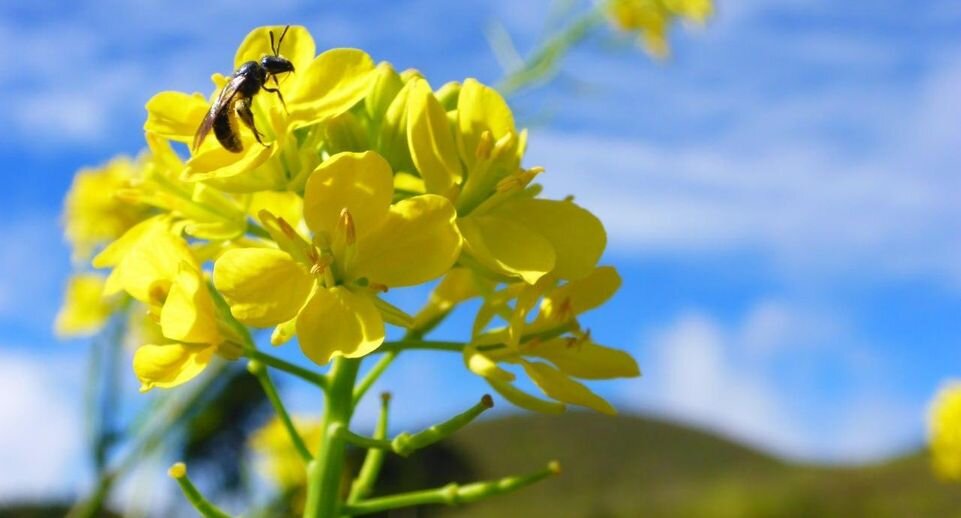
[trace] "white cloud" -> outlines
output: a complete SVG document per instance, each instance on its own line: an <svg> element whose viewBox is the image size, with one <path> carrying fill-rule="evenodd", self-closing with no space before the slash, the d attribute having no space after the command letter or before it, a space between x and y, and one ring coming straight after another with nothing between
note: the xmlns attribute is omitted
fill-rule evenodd
<svg viewBox="0 0 961 518"><path fill-rule="evenodd" d="M690 311L678 315L671 324L653 334L639 355L647 373L641 384L635 384L626 398L639 408L702 426L789 458L828 461L865 461L887 457L918 440L920 418L912 407L871 381L886 370L883 363L859 361L868 355L855 340L848 336L840 322L776 301L761 301L748 311L738 323L729 326L702 312ZM815 377L825 368L845 371L846 382L831 389L832 397L827 399L817 394L825 382ZM817 347L826 340L850 342L842 352Z"/></svg>
<svg viewBox="0 0 961 518"><path fill-rule="evenodd" d="M5 468L0 471L0 501L16 498L47 497L54 495L64 495L73 489L84 442L84 429L76 374L83 370L78 362L58 354L29 354L8 349L0 349L0 394L5 394L0 400L0 463Z"/></svg>

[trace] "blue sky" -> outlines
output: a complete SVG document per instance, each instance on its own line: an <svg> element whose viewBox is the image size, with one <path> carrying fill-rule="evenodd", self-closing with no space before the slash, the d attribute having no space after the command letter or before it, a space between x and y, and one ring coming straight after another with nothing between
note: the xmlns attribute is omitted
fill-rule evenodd
<svg viewBox="0 0 961 518"><path fill-rule="evenodd" d="M557 82L511 100L532 130L527 164L546 166L545 191L554 196L572 195L603 218L611 236L605 261L619 267L626 282L614 302L587 318L596 338L636 353L646 377L596 386L626 411L644 411L690 421L793 458L842 462L876 459L921 443L926 400L944 378L961 375L961 124L961 4L951 1L722 1L708 28L674 31L672 60L654 64L633 46L604 31L568 56ZM48 331L69 266L58 228L59 206L75 169L142 148L143 102L159 90L207 91L211 72L229 72L235 47L253 26L277 23L303 23L313 32L319 49L354 45L401 68L419 67L434 84L471 76L495 83L501 73L484 37L484 26L495 20L504 24L523 51L543 32L550 2L339 2L308 6L292 0L233 7L226 2L34 2L0 7L0 38L4 40L0 156L5 167L0 230L8 241L0 251L0 392L21 396L0 402L0 463L33 466L16 480L0 475L0 497L72 488L83 445L78 429L85 344L58 344ZM400 426L421 424L468 405L485 387L463 370L457 358L410 354L380 385L396 392ZM316 406L310 395L290 385L292 405L306 411ZM454 337L466 314L442 331ZM368 423L373 409L365 408L358 419Z"/></svg>

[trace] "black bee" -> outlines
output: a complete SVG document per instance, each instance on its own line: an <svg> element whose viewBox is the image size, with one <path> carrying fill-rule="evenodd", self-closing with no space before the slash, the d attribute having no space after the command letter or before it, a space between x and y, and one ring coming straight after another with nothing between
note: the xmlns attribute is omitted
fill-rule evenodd
<svg viewBox="0 0 961 518"><path fill-rule="evenodd" d="M244 149L238 133L237 119L244 123L253 133L258 142L262 145L261 136L255 126L253 114L251 110L252 98L261 90L277 94L286 111L286 107L276 76L281 73L294 72L294 66L290 61L279 55L280 46L289 28L288 24L275 44L273 31L269 32L272 55L264 56L260 62L250 61L241 65L231 77L205 116L197 130L191 148L196 151L212 129L217 139L224 148L231 152L238 153ZM273 79L278 88L271 88L266 86L268 79Z"/></svg>

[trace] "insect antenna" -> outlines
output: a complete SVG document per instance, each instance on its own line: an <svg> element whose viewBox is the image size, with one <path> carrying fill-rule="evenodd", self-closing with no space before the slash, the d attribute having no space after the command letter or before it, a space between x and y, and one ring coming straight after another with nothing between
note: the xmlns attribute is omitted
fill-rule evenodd
<svg viewBox="0 0 961 518"><path fill-rule="evenodd" d="M284 29L277 42L276 48L274 48L272 43L272 48L274 51L274 55L277 56L279 55L279 52L282 42L290 27L290 25L286 25ZM273 43L273 35L271 31L271 40Z"/></svg>
<svg viewBox="0 0 961 518"><path fill-rule="evenodd" d="M271 51L273 52L275 56L277 55L279 50L279 46L275 47L275 45L274 34L272 30L269 31L270 47Z"/></svg>

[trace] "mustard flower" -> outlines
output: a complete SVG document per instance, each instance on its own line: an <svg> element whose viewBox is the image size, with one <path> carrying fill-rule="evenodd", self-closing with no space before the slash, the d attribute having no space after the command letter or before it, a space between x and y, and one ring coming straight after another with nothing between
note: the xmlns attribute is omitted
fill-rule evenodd
<svg viewBox="0 0 961 518"><path fill-rule="evenodd" d="M266 144L261 146L247 129L241 130L242 152L234 153L225 149L213 138L207 139L185 164L181 175L187 181L204 181L207 185L229 192L250 192L286 189L290 183L296 181L298 171L310 172L320 161L319 149L324 131L312 127L347 111L365 96L370 87L374 65L367 53L354 49L333 49L316 56L313 38L305 28L293 25L288 32L279 51L295 66L295 73L278 80L278 86L286 102L286 109L276 96L264 91L254 97L252 110L256 126ZM144 128L147 133L177 142L190 143L217 92L208 101L203 95L168 91L156 94L146 105L148 116ZM251 31L238 48L234 61L235 69L247 61L256 60L269 53L269 32L281 33L283 27L262 27ZM225 85L227 79L221 75L214 75L213 80L218 91Z"/></svg>
<svg viewBox="0 0 961 518"><path fill-rule="evenodd" d="M543 170L539 168L523 169L520 164L526 145L526 131L517 131L511 110L499 93L473 79L445 85L443 92L434 93L424 79L415 78L408 82L406 126L411 161L422 179L425 192L439 194L451 200L458 210L458 227L464 237L464 260L506 279L520 279L532 285L549 272L564 280L586 276L594 268L606 244L606 235L600 221L592 214L570 200L551 200L535 198L540 188L528 184Z"/></svg>
<svg viewBox="0 0 961 518"><path fill-rule="evenodd" d="M713 13L713 0L608 0L604 7L612 24L623 31L639 33L643 45L649 53L657 57L665 57L669 52L667 33L671 24L676 18L684 18L697 23L704 23Z"/></svg>
<svg viewBox="0 0 961 518"><path fill-rule="evenodd" d="M403 314L378 298L375 293L390 288L420 284L441 276L454 264L460 251L461 238L454 223L455 212L447 198L429 194L410 197L392 204L394 192L392 171L388 163L375 152L339 153L320 164L306 182L304 197L304 218L314 237L309 244L283 220L265 212L261 218L280 248L239 248L226 251L215 263L213 281L230 305L233 316L245 324L261 327L279 325L273 341L281 342L295 330L303 353L318 364L326 364L335 356L361 357L375 350L385 340L384 318L396 324L406 324Z"/></svg>
<svg viewBox="0 0 961 518"><path fill-rule="evenodd" d="M156 387L169 388L183 383L199 375L217 352L233 359L239 355L239 341L222 323L199 265L186 242L172 231L166 217L158 216L138 224L103 250L93 261L94 266L100 268L113 267L106 283L104 292L109 295L123 291L147 307L150 315L159 323L161 333L167 343L142 345L136 351L133 362L134 371L141 383L144 391Z"/></svg>
<svg viewBox="0 0 961 518"><path fill-rule="evenodd" d="M100 331L114 309L114 304L103 295L105 279L102 275L90 273L79 273L70 277L66 290L63 303L55 319L55 333L61 337L69 337L88 336Z"/></svg>
<svg viewBox="0 0 961 518"><path fill-rule="evenodd" d="M65 200L63 218L65 235L72 248L74 260L88 260L97 249L117 238L132 226L146 217L144 207L127 203L116 196L117 191L123 188L140 175L144 163L125 157L119 157L112 160L103 167L95 169L83 169L76 174Z"/></svg>
<svg viewBox="0 0 961 518"><path fill-rule="evenodd" d="M928 433L934 471L940 477L947 480L961 481L961 380L951 380L941 388L930 405L928 420Z"/></svg>

